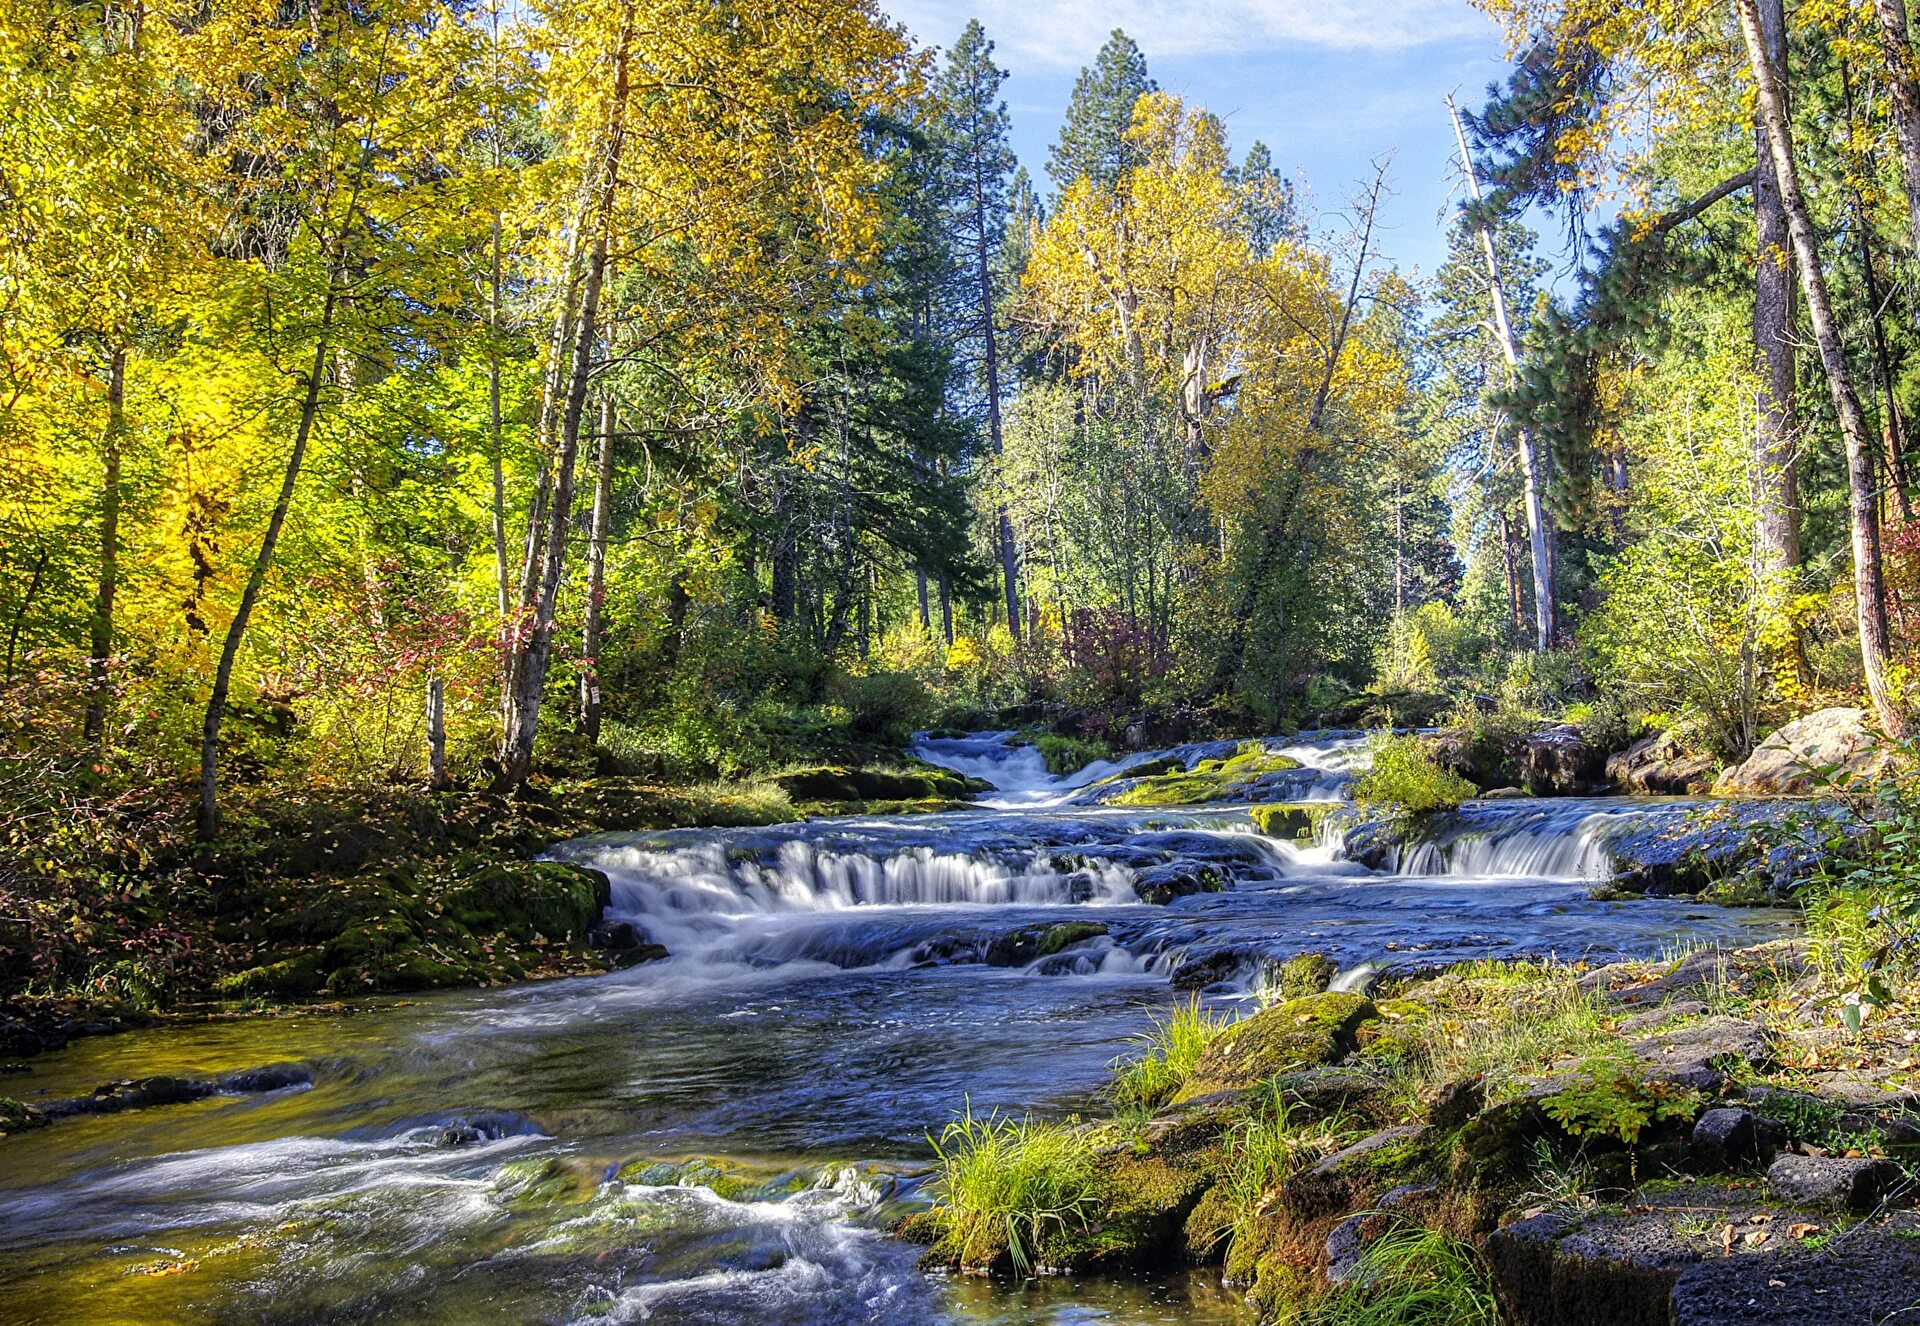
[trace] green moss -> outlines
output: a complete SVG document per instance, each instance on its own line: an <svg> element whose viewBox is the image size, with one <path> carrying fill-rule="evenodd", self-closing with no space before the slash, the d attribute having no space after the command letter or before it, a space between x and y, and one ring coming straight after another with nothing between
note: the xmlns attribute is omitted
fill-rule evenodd
<svg viewBox="0 0 1920 1326"><path fill-rule="evenodd" d="M916 763L898 768L881 769L826 766L786 771L770 779L796 803L817 803L909 802L933 799L960 801L987 788L987 784L935 766Z"/></svg>
<svg viewBox="0 0 1920 1326"><path fill-rule="evenodd" d="M1310 838L1332 806L1323 803L1305 804L1271 803L1251 806L1248 813L1258 831L1268 837L1287 839Z"/></svg>
<svg viewBox="0 0 1920 1326"><path fill-rule="evenodd" d="M1051 1229L1039 1242L1037 1264L1047 1269L1079 1271L1144 1267L1179 1262L1184 1255L1186 1222L1212 1181L1205 1172L1156 1155L1138 1156L1118 1150L1105 1153L1096 1161L1096 1196L1091 1218L1081 1227L1068 1223Z"/></svg>
<svg viewBox="0 0 1920 1326"><path fill-rule="evenodd" d="M1056 776L1065 776L1076 772L1097 761L1111 759L1113 754L1109 745L1102 741L1065 736L1054 733L1043 733L1035 737L1032 744L1041 755L1049 771Z"/></svg>
<svg viewBox="0 0 1920 1326"><path fill-rule="evenodd" d="M581 1195L579 1186L572 1175L557 1157L546 1157L509 1161L494 1172L493 1179L494 1196L511 1210L529 1210L553 1205Z"/></svg>
<svg viewBox="0 0 1920 1326"><path fill-rule="evenodd" d="M0 1136L46 1125L46 1119L38 1110L14 1098L0 1096Z"/></svg>
<svg viewBox="0 0 1920 1326"><path fill-rule="evenodd" d="M1295 955L1282 964L1268 986L1286 1000L1297 999L1325 992L1338 972L1337 963L1326 954L1314 952Z"/></svg>
<svg viewBox="0 0 1920 1326"><path fill-rule="evenodd" d="M1243 743L1234 756L1199 761L1192 769L1184 769L1176 759L1150 762L1127 770L1121 777L1136 781L1113 798L1113 804L1135 806L1164 806L1183 805L1235 798L1247 783L1265 774L1300 768L1299 762L1289 757L1268 753L1258 741Z"/></svg>
<svg viewBox="0 0 1920 1326"><path fill-rule="evenodd" d="M492 862L482 865L444 895L446 915L475 934L505 934L525 943L539 936L565 942L579 940L596 923L609 900L610 886L605 874L574 865L555 862Z"/></svg>
<svg viewBox="0 0 1920 1326"><path fill-rule="evenodd" d="M310 951L218 978L214 985L215 993L224 998L239 998L268 996L289 997L311 993L319 989L323 979L321 955L318 951Z"/></svg>
<svg viewBox="0 0 1920 1326"><path fill-rule="evenodd" d="M1040 956L1052 956L1073 945L1108 933L1107 925L1097 922L1069 922L1055 925L1048 929L1039 940L1038 949Z"/></svg>
<svg viewBox="0 0 1920 1326"><path fill-rule="evenodd" d="M1278 1073L1297 1068L1332 1062L1355 1048L1358 1028L1378 1015L1373 1004L1362 995L1331 992L1290 1000L1233 1025L1210 1043L1174 1100L1184 1101L1219 1090L1245 1090Z"/></svg>

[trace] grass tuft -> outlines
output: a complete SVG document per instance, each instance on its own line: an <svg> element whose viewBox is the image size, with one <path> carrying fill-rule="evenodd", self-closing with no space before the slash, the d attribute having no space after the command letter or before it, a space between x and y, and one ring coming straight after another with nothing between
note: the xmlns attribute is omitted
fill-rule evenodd
<svg viewBox="0 0 1920 1326"><path fill-rule="evenodd" d="M1365 1249L1353 1273L1333 1292L1309 1309L1302 1319L1304 1326L1497 1326L1497 1308L1486 1269L1472 1247L1441 1231L1419 1228L1401 1228L1382 1235Z"/></svg>
<svg viewBox="0 0 1920 1326"><path fill-rule="evenodd" d="M969 1103L961 1116L948 1124L937 1139L931 1137L937 1170L932 1186L947 1242L964 1268L993 1262L1003 1243L1017 1273L1025 1274L1032 1264L1034 1251L1048 1231L1085 1230L1099 1197L1094 1140L1084 1129L1029 1118L975 1117Z"/></svg>
<svg viewBox="0 0 1920 1326"><path fill-rule="evenodd" d="M1174 1006L1165 1016L1155 1015L1152 1029L1136 1039L1147 1048L1138 1058L1121 1057L1111 1066L1116 1076L1109 1093L1120 1107L1153 1107L1165 1102L1184 1085L1206 1048L1236 1021L1231 1015L1209 1011L1195 995L1186 1004Z"/></svg>

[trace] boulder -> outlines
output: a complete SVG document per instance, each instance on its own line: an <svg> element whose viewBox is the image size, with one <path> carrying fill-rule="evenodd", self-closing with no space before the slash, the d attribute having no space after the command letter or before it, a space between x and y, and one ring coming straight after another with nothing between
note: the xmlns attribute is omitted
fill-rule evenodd
<svg viewBox="0 0 1920 1326"><path fill-rule="evenodd" d="M1301 1218L1314 1219L1347 1209L1370 1194L1405 1176L1431 1158L1430 1129L1424 1125L1400 1125L1381 1130L1324 1159L1286 1181L1281 1194L1288 1210Z"/></svg>
<svg viewBox="0 0 1920 1326"><path fill-rule="evenodd" d="M1209 1043L1175 1101L1182 1101L1225 1089L1246 1089L1282 1072L1330 1063L1355 1049L1355 1035L1360 1025L1377 1015L1373 1004L1361 995L1331 992L1288 1001L1265 1010L1232 1026Z"/></svg>
<svg viewBox="0 0 1920 1326"><path fill-rule="evenodd" d="M1871 1210L1880 1199L1901 1177L1899 1167L1888 1161L1865 1158L1820 1157L1788 1153L1776 1159L1766 1174L1769 1188L1781 1201L1804 1207L1859 1213Z"/></svg>
<svg viewBox="0 0 1920 1326"><path fill-rule="evenodd" d="M1763 1069L1774 1063L1772 1043L1765 1027L1717 1015L1633 1042L1634 1053L1648 1064L1651 1078L1704 1091L1718 1091L1732 1071L1744 1067Z"/></svg>
<svg viewBox="0 0 1920 1326"><path fill-rule="evenodd" d="M1763 741L1746 761L1725 771L1713 787L1715 795L1808 795L1820 789L1814 770L1831 767L1843 778L1872 779L1888 769L1893 757L1878 734L1869 727L1864 709L1837 707L1821 710L1787 724Z"/></svg>
<svg viewBox="0 0 1920 1326"><path fill-rule="evenodd" d="M1521 743L1516 759L1522 787L1536 795L1572 795L1589 791L1601 774L1602 753L1587 743L1576 725L1562 723L1528 734Z"/></svg>
<svg viewBox="0 0 1920 1326"><path fill-rule="evenodd" d="M1671 1326L1817 1326L1822 1323L1897 1323L1911 1318L1920 1299L1920 1223L1903 1214L1891 1222L1857 1225L1816 1253L1791 1246L1770 1257L1737 1256L1708 1259L1688 1268L1675 1283L1670 1300Z"/></svg>
<svg viewBox="0 0 1920 1326"><path fill-rule="evenodd" d="M1672 733L1663 733L1643 739L1609 757L1604 766L1605 776L1617 790L1630 793L1682 795L1703 790L1710 784L1716 762L1712 757L1689 752Z"/></svg>
<svg viewBox="0 0 1920 1326"><path fill-rule="evenodd" d="M1721 1107L1707 1110L1694 1124L1689 1141L1689 1156L1695 1167L1704 1172L1715 1172L1739 1168L1760 1158L1764 1140L1764 1131L1753 1114L1739 1108Z"/></svg>

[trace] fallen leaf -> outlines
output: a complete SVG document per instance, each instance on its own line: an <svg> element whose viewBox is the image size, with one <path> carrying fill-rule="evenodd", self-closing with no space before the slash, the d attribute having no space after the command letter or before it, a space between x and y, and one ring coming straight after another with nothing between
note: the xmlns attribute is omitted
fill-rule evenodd
<svg viewBox="0 0 1920 1326"><path fill-rule="evenodd" d="M1735 1225L1727 1224L1721 1232L1721 1244L1723 1252L1723 1257L1730 1255L1737 1236Z"/></svg>
<svg viewBox="0 0 1920 1326"><path fill-rule="evenodd" d="M1789 1236L1796 1240L1803 1240L1821 1232L1822 1226L1812 1223L1801 1222L1790 1225L1788 1231Z"/></svg>
<svg viewBox="0 0 1920 1326"><path fill-rule="evenodd" d="M1745 1234L1742 1241L1746 1247L1756 1247L1766 1242L1770 1236L1769 1230L1752 1230Z"/></svg>

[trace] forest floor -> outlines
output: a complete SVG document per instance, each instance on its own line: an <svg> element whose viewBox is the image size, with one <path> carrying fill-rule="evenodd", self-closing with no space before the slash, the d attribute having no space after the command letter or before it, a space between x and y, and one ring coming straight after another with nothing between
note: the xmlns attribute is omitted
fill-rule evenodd
<svg viewBox="0 0 1920 1326"><path fill-rule="evenodd" d="M665 955L632 926L600 924L609 884L597 871L534 859L551 844L597 832L765 825L824 815L951 809L984 785L878 750L859 764L805 767L749 781L676 786L616 774L538 777L513 796L477 790L389 789L256 795L229 809L217 840L200 846L173 829L186 816L148 805L123 832L127 860L0 879L0 1059L57 1047L76 1037L171 1019L261 1015L295 1002L595 973Z"/></svg>

